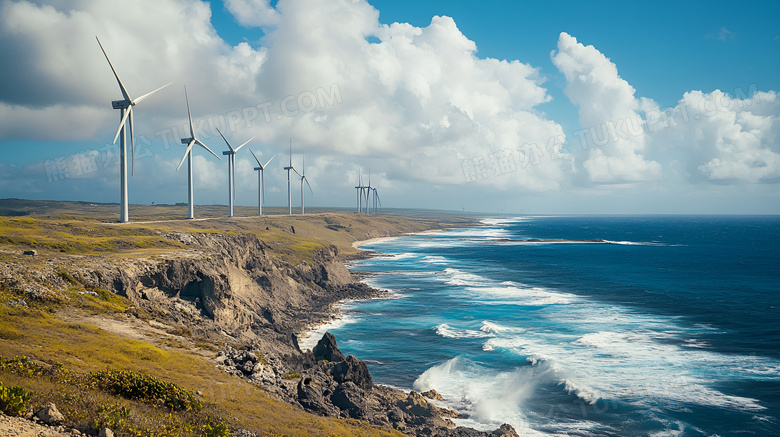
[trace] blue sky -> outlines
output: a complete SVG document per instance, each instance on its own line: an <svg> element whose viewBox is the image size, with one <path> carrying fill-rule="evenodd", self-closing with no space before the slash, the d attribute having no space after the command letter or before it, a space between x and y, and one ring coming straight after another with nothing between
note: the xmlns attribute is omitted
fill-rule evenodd
<svg viewBox="0 0 780 437"><path fill-rule="evenodd" d="M136 177L130 180L131 203L186 201L185 175L174 171L183 150L163 142L159 132L186 122L182 85L189 84L194 117L213 119L267 101L279 112L284 97L336 93L340 99L297 114L231 131L227 137L239 144L254 135L253 150L268 157L281 151L292 136L298 162L305 152L316 194L308 198L313 206L353 206L357 173L371 170L388 206L545 213L779 213L780 152L777 92L780 82L780 2L752 2L738 6L730 2L560 2L356 1L283 0L165 1L108 8L95 2L24 2L7 0L2 3L0 56L15 66L0 75L0 197L118 202L118 170L112 165L110 140L117 121L109 103L119 92L93 36L98 33L127 87L141 93L173 80L175 84L137 107L137 135L143 137ZM226 163L197 156L196 203L226 203ZM238 155L238 204L253 205L257 195L251 157ZM284 173L269 173L269 205L286 203ZM226 147L210 128L207 144L215 150ZM78 165L99 159L98 170L84 171ZM645 127L629 133L633 120Z"/></svg>

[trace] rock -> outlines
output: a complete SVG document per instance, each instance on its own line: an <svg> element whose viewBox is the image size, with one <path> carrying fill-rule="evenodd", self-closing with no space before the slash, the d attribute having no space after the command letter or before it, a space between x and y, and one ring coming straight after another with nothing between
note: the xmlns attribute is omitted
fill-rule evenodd
<svg viewBox="0 0 780 437"><path fill-rule="evenodd" d="M370 390L373 385L372 378L365 362L361 361L350 355L340 362L336 363L331 367L330 372L336 382L340 384L351 382L365 390Z"/></svg>
<svg viewBox="0 0 780 437"><path fill-rule="evenodd" d="M64 421L64 417L57 409L54 403L49 403L48 405L42 408L36 413L36 417L40 419L43 422L49 425L55 425L60 423Z"/></svg>
<svg viewBox="0 0 780 437"><path fill-rule="evenodd" d="M333 405L348 413L351 418L358 419L365 418L367 413L366 408L366 393L351 381L349 381L339 385L333 393L331 399Z"/></svg>
<svg viewBox="0 0 780 437"><path fill-rule="evenodd" d="M297 390L298 402L307 410L327 415L333 415L334 409L328 403L326 398L325 387L314 377L310 375L304 375L298 382Z"/></svg>
<svg viewBox="0 0 780 437"><path fill-rule="evenodd" d="M38 254L36 250L26 250L22 253L25 255L32 256L37 256Z"/></svg>
<svg viewBox="0 0 780 437"><path fill-rule="evenodd" d="M335 338L331 333L327 332L312 350L314 356L317 361L321 361L325 360L331 362L343 361L345 357L342 352L338 349Z"/></svg>
<svg viewBox="0 0 780 437"><path fill-rule="evenodd" d="M425 392L420 393L422 396L426 398L434 400L442 401L444 400L442 396L437 392L433 389L430 390Z"/></svg>
<svg viewBox="0 0 780 437"><path fill-rule="evenodd" d="M114 434L112 430L106 427L105 427L99 432L98 437L114 437Z"/></svg>
<svg viewBox="0 0 780 437"><path fill-rule="evenodd" d="M254 433L244 429L238 429L240 430L232 431L231 433L231 437L256 437L258 436Z"/></svg>
<svg viewBox="0 0 780 437"><path fill-rule="evenodd" d="M502 424L497 430L493 431L490 435L494 437L520 437L515 430L511 425L507 424Z"/></svg>

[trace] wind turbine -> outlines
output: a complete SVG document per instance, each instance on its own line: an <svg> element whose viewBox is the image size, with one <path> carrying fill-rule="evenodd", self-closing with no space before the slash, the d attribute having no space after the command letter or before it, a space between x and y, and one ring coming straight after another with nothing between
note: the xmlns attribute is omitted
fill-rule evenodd
<svg viewBox="0 0 780 437"><path fill-rule="evenodd" d="M367 214L370 213L369 197L372 190L372 188L370 182L370 168L369 171L369 179L368 186L363 187L365 190L365 210Z"/></svg>
<svg viewBox="0 0 780 437"><path fill-rule="evenodd" d="M187 103L190 133L190 138L181 138L181 143L187 145L187 148L183 157L177 169L177 173L186 158L188 162L188 201L189 205L188 214L188 219L194 219L194 206L193 183L192 151L195 144L199 145L208 151L220 160L222 159L212 151L202 142L196 138L189 104L187 91L185 85L185 96Z"/></svg>
<svg viewBox="0 0 780 437"><path fill-rule="evenodd" d="M360 214L362 207L361 209L362 204L361 199L362 201L362 191L363 187L362 184L362 174L360 170L359 171L359 179L358 186L355 187L357 194L357 199L356 204L357 208L356 212Z"/></svg>
<svg viewBox="0 0 780 437"><path fill-rule="evenodd" d="M169 86L172 82L154 90L135 99L131 98L127 90L121 81L107 54L96 35L97 41L110 66L119 86L123 96L123 100L116 100L112 101L113 109L120 109L120 123L112 143L115 144L121 133L120 150L120 222L129 222L129 217L127 175L126 169L127 165L126 128L126 124L129 123L131 148L131 174L134 170L134 137L133 114L133 107L154 93L165 87Z"/></svg>
<svg viewBox="0 0 780 437"><path fill-rule="evenodd" d="M264 202L264 170L273 159L276 155L272 156L265 164L262 164L257 157L250 148L250 152L253 156L257 162L258 166L253 169L259 171L258 176L259 176L258 183L259 194L258 201L258 216L262 216L262 209Z"/></svg>
<svg viewBox="0 0 780 437"><path fill-rule="evenodd" d="M291 198L291 187L290 170L297 172L292 165L291 158L291 144L292 140L290 138L289 161L289 165L283 169L287 171L287 177L288 199L288 215L292 215Z"/></svg>
<svg viewBox="0 0 780 437"><path fill-rule="evenodd" d="M379 205L380 207L381 205L381 200L379 197L378 193L377 188L373 188L373 199L374 213L377 213L377 201Z"/></svg>
<svg viewBox="0 0 780 437"><path fill-rule="evenodd" d="M304 181L309 188L313 195L313 191L305 175L305 157L304 155L302 165L302 173L296 172L301 179L301 214L305 214L304 197Z"/></svg>
<svg viewBox="0 0 780 437"><path fill-rule="evenodd" d="M217 127L217 130L223 139L228 145L230 150L227 151L223 151L223 155L228 156L228 177L229 199L229 217L234 217L235 184L235 155L240 148L241 148L254 138L254 136L236 148L233 148L232 146Z"/></svg>

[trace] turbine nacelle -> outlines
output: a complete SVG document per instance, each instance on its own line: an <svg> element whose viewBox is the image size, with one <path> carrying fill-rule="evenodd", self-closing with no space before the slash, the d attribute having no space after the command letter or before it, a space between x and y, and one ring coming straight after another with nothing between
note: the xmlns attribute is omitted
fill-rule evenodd
<svg viewBox="0 0 780 437"><path fill-rule="evenodd" d="M113 109L126 109L133 105L133 103L127 100L114 100L113 102L112 100L112 105Z"/></svg>
<svg viewBox="0 0 780 437"><path fill-rule="evenodd" d="M181 144L186 145L187 145L191 142L194 141L194 138L182 138L181 140Z"/></svg>

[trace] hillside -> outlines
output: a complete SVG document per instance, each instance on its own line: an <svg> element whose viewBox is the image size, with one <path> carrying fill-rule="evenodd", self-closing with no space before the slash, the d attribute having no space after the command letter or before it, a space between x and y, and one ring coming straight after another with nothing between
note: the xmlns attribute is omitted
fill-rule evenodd
<svg viewBox="0 0 780 437"><path fill-rule="evenodd" d="M33 411L52 401L63 411L67 425L88 433L108 426L119 435L217 435L219 423L237 435L389 435L399 432L436 435L483 435L479 433L451 434L456 429L448 419L457 413L439 409L417 394L403 394L372 384L366 365L339 352L333 339L322 344L328 358L298 349L297 334L332 316L332 305L342 299L374 297L379 292L355 281L343 263L357 252L352 241L422 231L448 225L441 222L374 215L319 213L312 215L172 220L170 207L159 207L130 224L116 224L104 219L116 206L16 201L0 201L0 237L0 352L5 364L0 365L0 382L34 391L27 408ZM96 373L117 371L152 377L176 386L175 393L195 393L202 406L184 410L168 407L160 397L126 396L95 381ZM29 357L29 361L11 359L16 356Z"/></svg>

